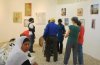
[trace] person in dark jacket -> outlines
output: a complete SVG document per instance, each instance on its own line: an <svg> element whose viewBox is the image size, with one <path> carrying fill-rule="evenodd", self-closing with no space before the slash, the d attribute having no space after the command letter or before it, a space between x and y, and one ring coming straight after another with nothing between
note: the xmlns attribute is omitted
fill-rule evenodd
<svg viewBox="0 0 100 65"><path fill-rule="evenodd" d="M46 60L48 62L50 62L51 51L51 47L53 49L53 53L54 59L53 59L55 63L58 59L57 46L57 39L58 27L55 23L55 19L53 17L50 21L50 23L48 23L45 29L44 34L43 36L46 41L46 50L45 48Z"/></svg>
<svg viewBox="0 0 100 65"><path fill-rule="evenodd" d="M59 54L62 54L63 49L63 45L64 35L66 31L65 32L65 28L63 24L62 23L62 19L58 19L58 32L57 36L58 38L58 42L57 47L58 45L58 50Z"/></svg>

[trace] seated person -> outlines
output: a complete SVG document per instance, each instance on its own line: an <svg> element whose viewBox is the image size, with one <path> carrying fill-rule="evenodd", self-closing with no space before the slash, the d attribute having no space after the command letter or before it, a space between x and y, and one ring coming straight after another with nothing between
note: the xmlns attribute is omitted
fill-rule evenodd
<svg viewBox="0 0 100 65"><path fill-rule="evenodd" d="M38 65L36 62L30 63L29 59L28 61L27 53L29 49L29 45L30 41L26 36L23 36L19 37L19 38L15 40L15 46L14 47L9 54L6 64L7 65Z"/></svg>

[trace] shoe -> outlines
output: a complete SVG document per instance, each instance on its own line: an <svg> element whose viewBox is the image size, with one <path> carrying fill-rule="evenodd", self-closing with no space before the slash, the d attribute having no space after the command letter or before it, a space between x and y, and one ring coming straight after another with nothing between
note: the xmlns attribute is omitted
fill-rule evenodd
<svg viewBox="0 0 100 65"><path fill-rule="evenodd" d="M48 62L50 62L50 60L45 60Z"/></svg>
<svg viewBox="0 0 100 65"><path fill-rule="evenodd" d="M28 57L31 57L31 55L32 54L28 53Z"/></svg>
<svg viewBox="0 0 100 65"><path fill-rule="evenodd" d="M31 53L35 53L35 51L30 51Z"/></svg>

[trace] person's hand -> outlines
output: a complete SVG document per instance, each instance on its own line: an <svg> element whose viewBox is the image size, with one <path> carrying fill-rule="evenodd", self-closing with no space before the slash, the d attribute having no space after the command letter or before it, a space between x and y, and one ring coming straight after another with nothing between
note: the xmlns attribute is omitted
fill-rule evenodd
<svg viewBox="0 0 100 65"><path fill-rule="evenodd" d="M35 61L33 65L38 65Z"/></svg>

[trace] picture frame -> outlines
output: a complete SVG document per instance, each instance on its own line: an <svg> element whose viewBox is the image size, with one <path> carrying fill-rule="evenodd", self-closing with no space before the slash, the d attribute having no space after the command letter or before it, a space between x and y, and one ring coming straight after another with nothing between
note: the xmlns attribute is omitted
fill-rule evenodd
<svg viewBox="0 0 100 65"><path fill-rule="evenodd" d="M81 24L85 27L85 19L80 19Z"/></svg>
<svg viewBox="0 0 100 65"><path fill-rule="evenodd" d="M61 11L61 16L66 16L66 8L62 8Z"/></svg>
<svg viewBox="0 0 100 65"><path fill-rule="evenodd" d="M29 22L28 19L24 19L24 27L28 27Z"/></svg>
<svg viewBox="0 0 100 65"><path fill-rule="evenodd" d="M25 16L31 16L32 14L32 3L25 3Z"/></svg>
<svg viewBox="0 0 100 65"><path fill-rule="evenodd" d="M91 13L92 14L99 14L99 4L95 4L91 5L91 11L90 9Z"/></svg>
<svg viewBox="0 0 100 65"><path fill-rule="evenodd" d="M83 16L83 8L78 8L77 11L77 16Z"/></svg>
<svg viewBox="0 0 100 65"><path fill-rule="evenodd" d="M95 21L97 20L93 19L92 18L91 28L94 29L95 29Z"/></svg>
<svg viewBox="0 0 100 65"><path fill-rule="evenodd" d="M69 18L64 18L64 24L65 26L69 25Z"/></svg>
<svg viewBox="0 0 100 65"><path fill-rule="evenodd" d="M22 21L22 12L13 12L13 22L16 23L21 23Z"/></svg>

